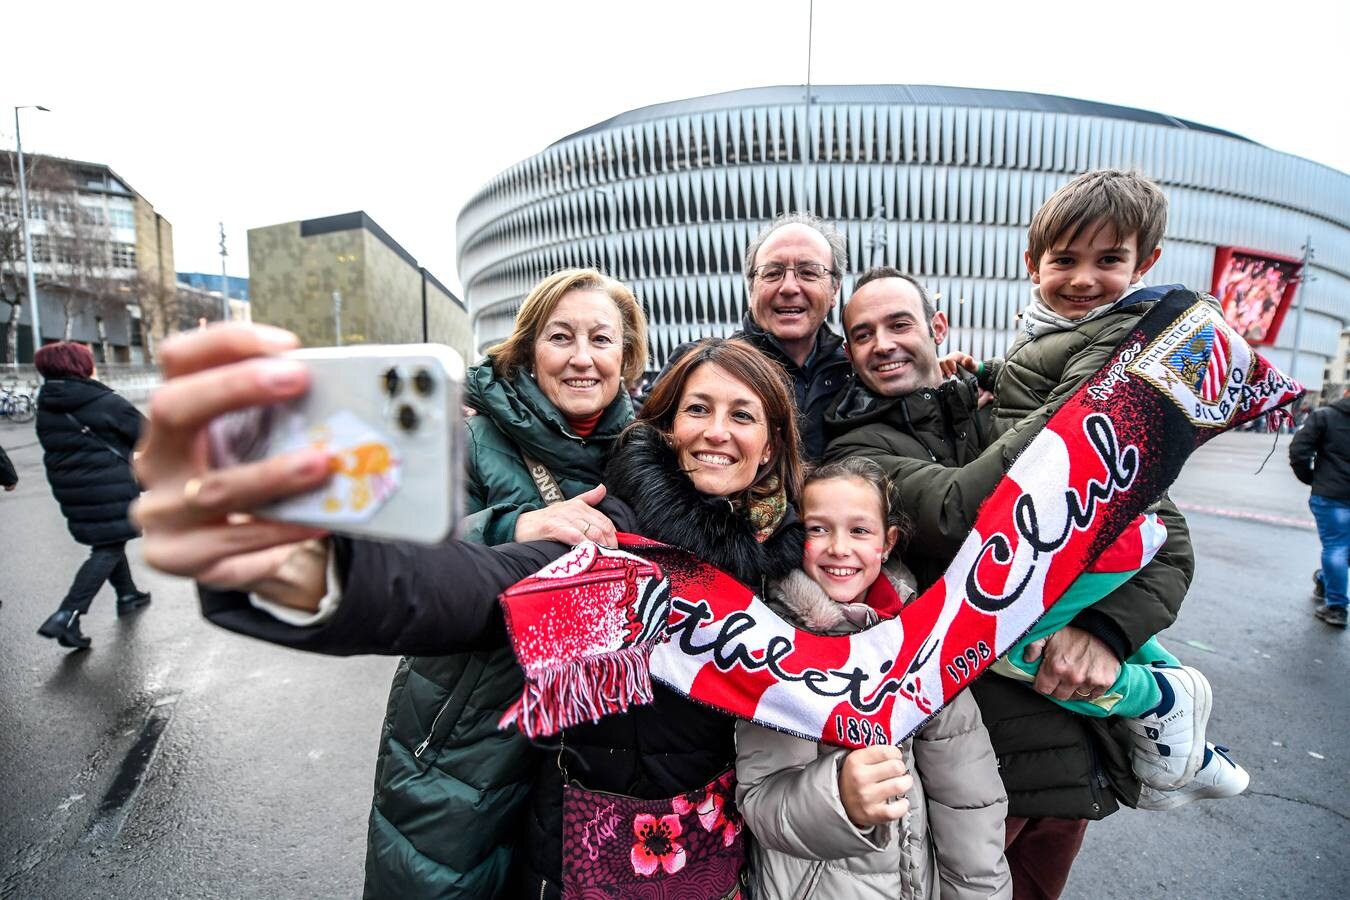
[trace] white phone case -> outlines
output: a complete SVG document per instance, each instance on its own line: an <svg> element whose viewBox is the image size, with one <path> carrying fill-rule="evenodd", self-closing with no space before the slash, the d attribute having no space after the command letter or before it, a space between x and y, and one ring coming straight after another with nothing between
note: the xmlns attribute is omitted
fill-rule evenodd
<svg viewBox="0 0 1350 900"><path fill-rule="evenodd" d="M310 392L287 404L242 411L216 420L209 429L212 458L215 466L251 461L314 445L332 453L334 474L322 489L256 510L260 516L357 536L435 544L449 536L462 517L463 443L461 405L464 363L456 352L442 344L364 345L298 350L286 355L305 362L312 374Z"/></svg>

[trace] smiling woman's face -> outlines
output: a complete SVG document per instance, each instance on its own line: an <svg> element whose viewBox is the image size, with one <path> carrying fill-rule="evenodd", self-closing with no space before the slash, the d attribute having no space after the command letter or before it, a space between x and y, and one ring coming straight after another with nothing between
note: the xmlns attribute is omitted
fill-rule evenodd
<svg viewBox="0 0 1350 900"><path fill-rule="evenodd" d="M535 379L544 395L567 417L577 419L592 416L608 407L620 389L623 361L622 322L616 303L600 290L572 290L561 298L536 337L534 356Z"/></svg>
<svg viewBox="0 0 1350 900"><path fill-rule="evenodd" d="M693 371L686 381L672 427L671 438L682 468L700 493L711 496L729 497L749 487L771 458L768 424L762 402L751 388L714 364L708 363Z"/></svg>

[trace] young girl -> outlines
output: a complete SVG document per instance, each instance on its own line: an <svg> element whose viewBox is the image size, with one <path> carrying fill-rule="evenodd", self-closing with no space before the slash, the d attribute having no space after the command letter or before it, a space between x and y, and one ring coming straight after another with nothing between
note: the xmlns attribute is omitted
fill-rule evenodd
<svg viewBox="0 0 1350 900"><path fill-rule="evenodd" d="M881 745L850 751L742 722L737 725L737 803L755 839L751 869L756 897L944 898L1011 897L1011 882L1003 850L1006 797L979 710L968 692L961 693L916 734L898 746ZM858 631L895 615L914 596L913 577L899 561L885 563L900 536L900 515L890 508L888 484L878 464L857 456L821 466L807 479L801 502L806 535L803 566L770 590L769 603L781 616L815 633L836 634Z"/></svg>

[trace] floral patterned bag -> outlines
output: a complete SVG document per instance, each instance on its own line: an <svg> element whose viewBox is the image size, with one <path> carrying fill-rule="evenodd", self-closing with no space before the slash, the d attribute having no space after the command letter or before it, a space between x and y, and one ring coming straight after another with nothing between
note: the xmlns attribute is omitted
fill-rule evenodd
<svg viewBox="0 0 1350 900"><path fill-rule="evenodd" d="M563 798L563 897L596 900L603 898L635 898L639 900L700 900L740 897L740 875L745 863L743 824L734 802L734 771L728 770L702 789L663 800L646 800L615 794L591 791L569 781L565 784Z"/></svg>

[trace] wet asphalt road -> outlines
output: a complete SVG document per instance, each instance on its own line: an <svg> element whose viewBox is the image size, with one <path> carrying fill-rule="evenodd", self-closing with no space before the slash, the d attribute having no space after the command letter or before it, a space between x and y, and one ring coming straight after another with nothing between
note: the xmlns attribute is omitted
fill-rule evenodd
<svg viewBox="0 0 1350 900"><path fill-rule="evenodd" d="M359 897L365 826L377 739L393 658L327 659L237 638L202 622L188 584L149 572L130 550L138 583L155 594L150 608L123 621L115 619L110 588L97 598L84 626L95 645L89 653L67 653L34 632L56 606L86 551L71 541L45 482L31 427L0 424L0 441L20 468L21 489L0 496L0 599L0 896L20 898ZM1252 474L1270 447L1270 437L1241 434L1223 436L1195 456L1172 494L1186 508L1199 556L1197 579L1177 624L1163 636L1173 653L1206 672L1216 691L1210 735L1229 747L1254 778L1248 794L1233 800L1199 803L1168 813L1123 812L1092 826L1066 896L1076 898L1341 897L1350 836L1350 634L1333 631L1310 616L1309 574L1318 562L1304 488L1288 473L1285 437L1261 476Z"/></svg>

